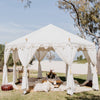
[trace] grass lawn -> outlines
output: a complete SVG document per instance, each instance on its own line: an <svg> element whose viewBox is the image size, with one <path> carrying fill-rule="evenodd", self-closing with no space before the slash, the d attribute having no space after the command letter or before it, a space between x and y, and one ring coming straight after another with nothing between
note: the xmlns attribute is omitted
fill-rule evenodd
<svg viewBox="0 0 100 100"><path fill-rule="evenodd" d="M0 90L0 100L100 100L100 91L92 91L80 93L75 94L72 96L66 94L66 90L65 92L47 92L49 93L43 92L32 92L26 95L23 95L22 91L17 90L7 91L1 91L1 88ZM81 83L86 79L86 75L74 75L74 78L77 80ZM65 74L58 73L57 75L60 76L64 81L65 79ZM12 81L12 72L8 73L9 82L10 81ZM2 72L0 72L0 85L1 87L2 79ZM36 72L33 72L34 76L35 78L36 76ZM43 76L45 76L46 72L43 72ZM99 85L100 83L100 75L99 77ZM32 73L31 71L31 75L32 77Z"/></svg>
<svg viewBox="0 0 100 100"><path fill-rule="evenodd" d="M83 64L87 63L87 60L85 59L81 59L83 60L75 60L74 62L79 64Z"/></svg>

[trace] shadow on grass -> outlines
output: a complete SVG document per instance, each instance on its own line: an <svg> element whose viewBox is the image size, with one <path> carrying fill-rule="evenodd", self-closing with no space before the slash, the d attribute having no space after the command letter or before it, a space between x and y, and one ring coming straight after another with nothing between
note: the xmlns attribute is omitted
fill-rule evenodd
<svg viewBox="0 0 100 100"><path fill-rule="evenodd" d="M76 80L81 84L85 82L86 80L78 78L74 78L74 80ZM66 81L66 77L62 76L59 76L62 81Z"/></svg>
<svg viewBox="0 0 100 100"><path fill-rule="evenodd" d="M74 80L76 80L81 84L85 82L86 80L78 78L74 78Z"/></svg>
<svg viewBox="0 0 100 100"><path fill-rule="evenodd" d="M69 96L65 97L66 99L67 100L100 100L100 95L91 94L91 93L84 92L82 93L74 94L74 96Z"/></svg>
<svg viewBox="0 0 100 100"><path fill-rule="evenodd" d="M62 81L66 81L66 77L62 76L59 76L59 77Z"/></svg>

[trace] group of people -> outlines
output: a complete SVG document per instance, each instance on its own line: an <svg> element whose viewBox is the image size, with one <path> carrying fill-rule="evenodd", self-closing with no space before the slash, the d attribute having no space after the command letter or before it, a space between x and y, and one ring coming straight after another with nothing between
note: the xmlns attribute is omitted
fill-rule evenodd
<svg viewBox="0 0 100 100"><path fill-rule="evenodd" d="M56 78L56 74L52 71L54 70L50 70L50 71L47 75L46 73L47 77L48 78L52 79Z"/></svg>

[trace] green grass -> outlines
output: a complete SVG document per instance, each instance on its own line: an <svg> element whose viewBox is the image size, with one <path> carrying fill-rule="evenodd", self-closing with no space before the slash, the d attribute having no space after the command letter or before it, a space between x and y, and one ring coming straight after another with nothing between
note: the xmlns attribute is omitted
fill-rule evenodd
<svg viewBox="0 0 100 100"><path fill-rule="evenodd" d="M82 64L87 63L87 60L85 59L81 59L83 60L76 60L73 62L78 63L80 64L81 62Z"/></svg>
<svg viewBox="0 0 100 100"><path fill-rule="evenodd" d="M100 100L100 91L92 91L80 93L75 94L71 96L66 94L66 91L62 92L47 92L49 93L43 92L32 92L26 95L23 95L23 92L18 90L6 91L1 91L1 88L0 90L0 100ZM74 78L80 82L80 83L84 82L85 78L86 80L86 75L74 75ZM57 73L58 77L59 75L64 81L65 79L65 74ZM10 81L12 81L12 73L8 73L9 82ZM36 76L37 72L32 72L31 72L31 76L37 77ZM2 74L0 71L0 86L2 82ZM43 72L43 76L45 76L46 72ZM100 75L99 77L99 85L100 83ZM33 76L32 74L33 73Z"/></svg>

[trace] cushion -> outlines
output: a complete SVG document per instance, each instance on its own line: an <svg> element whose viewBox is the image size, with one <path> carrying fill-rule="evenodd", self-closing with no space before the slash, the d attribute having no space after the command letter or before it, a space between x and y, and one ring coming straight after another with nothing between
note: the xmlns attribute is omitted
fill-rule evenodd
<svg viewBox="0 0 100 100"><path fill-rule="evenodd" d="M7 85L2 85L1 88L2 91L6 91L13 90L13 86L10 84L5 84Z"/></svg>

